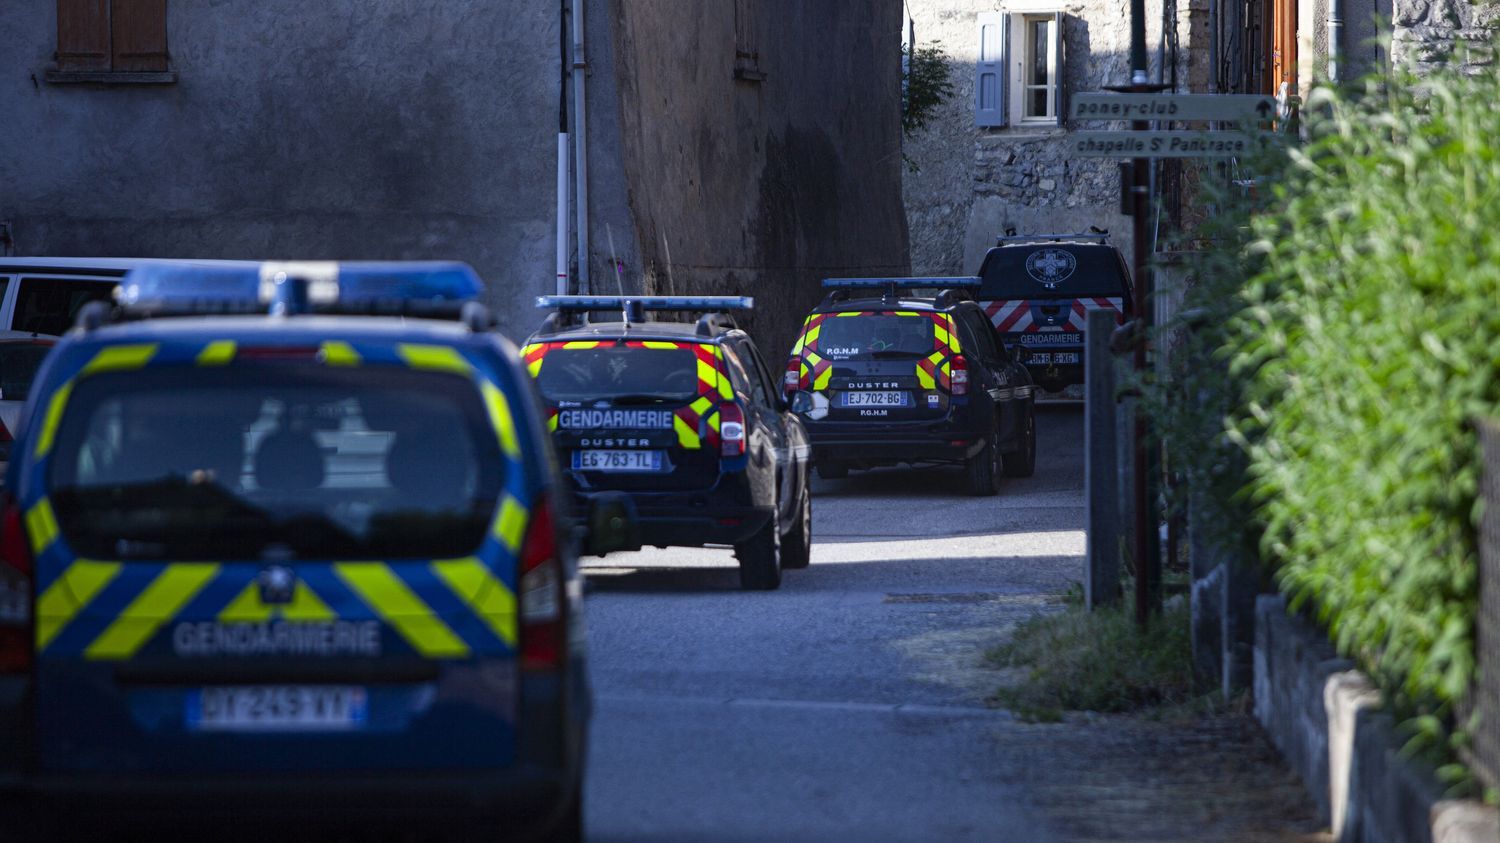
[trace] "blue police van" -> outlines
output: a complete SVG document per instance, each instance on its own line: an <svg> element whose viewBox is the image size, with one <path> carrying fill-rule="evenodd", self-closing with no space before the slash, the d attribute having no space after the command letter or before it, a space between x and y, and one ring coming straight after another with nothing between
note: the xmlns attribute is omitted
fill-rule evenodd
<svg viewBox="0 0 1500 843"><path fill-rule="evenodd" d="M565 840L580 838L584 740L590 705L581 644L581 590L574 543L562 515L548 432L514 346L491 330L476 275L464 264L320 264L137 268L124 277L116 303L87 306L38 373L9 472L0 545L0 706L11 752L0 758L0 789L38 823L37 837L88 836L132 822L178 834L199 824L209 836L273 820L279 835L323 837L365 823L491 838L527 829Z"/></svg>

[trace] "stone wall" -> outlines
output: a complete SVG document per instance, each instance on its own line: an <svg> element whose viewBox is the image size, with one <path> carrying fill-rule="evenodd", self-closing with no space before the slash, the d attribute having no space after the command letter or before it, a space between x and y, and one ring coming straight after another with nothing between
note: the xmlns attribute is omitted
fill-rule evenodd
<svg viewBox="0 0 1500 843"><path fill-rule="evenodd" d="M612 284L658 291L691 291L756 295L759 306L748 320L773 368L780 364L806 311L822 297L817 281L826 276L906 274L908 267L906 222L900 199L900 0L762 0L736 26L736 3L671 0L609 0L618 84L617 120L624 175L617 185L633 214L632 230L593 231L595 264L619 259L615 275L596 272L596 290ZM737 41L758 55L749 72L736 78Z"/></svg>
<svg viewBox="0 0 1500 843"><path fill-rule="evenodd" d="M1018 128L985 129L974 126L974 81L977 52L977 15L981 12L1020 10L998 0L910 0L918 45L939 43L951 59L956 92L936 120L908 140L904 149L913 166L904 178L904 193L911 232L913 272L920 274L963 274L976 272L986 249L1009 227L1021 234L1082 232L1094 225L1112 232L1112 242L1130 257L1129 219L1119 214L1119 175L1115 159L1075 159L1068 148L1070 125L1052 129ZM1065 12L1066 61L1064 78L1066 93L1094 92L1129 81L1129 3L1125 0L1068 0L1049 7ZM1188 49L1195 13L1201 30L1206 11L1185 0L1179 0L1176 23L1182 43L1176 67L1182 91L1206 79L1202 58ZM1148 32L1153 76L1160 63L1161 4L1148 3ZM1103 124L1088 124L1088 128L1110 128ZM1025 9L1041 8L1030 2Z"/></svg>
<svg viewBox="0 0 1500 843"><path fill-rule="evenodd" d="M0 2L0 112L5 115L0 157L0 220L12 222L18 254L250 258L457 258L474 264L489 284L488 296L513 330L525 330L535 319L527 297L551 288L553 275L559 18L557 2L411 4L394 0L288 0L172 2L168 11L168 44L179 81L162 86L48 84L44 79L56 46L55 2Z"/></svg>

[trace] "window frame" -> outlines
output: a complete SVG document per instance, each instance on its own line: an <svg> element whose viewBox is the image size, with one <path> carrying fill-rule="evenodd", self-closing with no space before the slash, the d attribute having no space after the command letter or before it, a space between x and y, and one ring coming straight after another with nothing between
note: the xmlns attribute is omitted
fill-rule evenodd
<svg viewBox="0 0 1500 843"><path fill-rule="evenodd" d="M1067 14L1056 5L1056 0L1018 0L1002 11L979 13L976 17L977 58L975 64L975 93L973 105L975 126L982 129L1042 129L1063 128L1067 109ZM1049 22L1047 69L1049 80L1045 85L1033 84L1033 26ZM1049 113L1043 115L1029 114L1031 96L1035 90L1046 90ZM986 92L998 83L999 101L997 105L986 101ZM1000 55L994 57L994 33L998 31Z"/></svg>
<svg viewBox="0 0 1500 843"><path fill-rule="evenodd" d="M171 84L177 81L168 46L168 0L55 0L56 32L55 67L45 72L46 81L53 84L82 83L118 84Z"/></svg>
<svg viewBox="0 0 1500 843"><path fill-rule="evenodd" d="M1036 124L1055 125L1060 121L1058 116L1061 61L1060 28L1055 14L1025 12L1016 14L1020 24L1021 60L1018 65L1016 90L1019 108L1017 124ZM1045 71L1048 79L1039 85L1034 81L1038 65L1036 51L1039 39L1034 35L1035 27L1047 26ZM1032 109L1034 93L1045 92L1046 110L1053 113L1033 114Z"/></svg>

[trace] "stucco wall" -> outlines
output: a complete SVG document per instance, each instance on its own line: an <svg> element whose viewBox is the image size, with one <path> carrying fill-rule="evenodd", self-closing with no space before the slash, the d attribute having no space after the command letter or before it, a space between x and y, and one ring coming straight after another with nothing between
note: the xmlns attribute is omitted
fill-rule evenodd
<svg viewBox="0 0 1500 843"><path fill-rule="evenodd" d="M986 250L1009 227L1021 234L1084 232L1094 225L1111 231L1111 241L1130 257L1130 218L1119 215L1119 169L1114 159L1075 159L1067 148L1068 128L976 128L974 121L974 84L979 12L1053 10L1065 12L1066 61L1064 75L1066 93L1100 92L1106 85L1128 83L1129 0L1073 0L1047 5L1036 0L1008 4L999 0L909 0L919 46L939 43L950 57L956 92L938 117L906 142L905 152L918 168L904 175L904 195L911 231L913 271L920 274L964 274L976 272ZM1190 0L1178 0L1178 28L1182 42L1177 71L1181 91L1203 78L1202 57L1190 52L1190 19L1196 13ZM1161 4L1149 2L1147 35L1154 77L1161 24ZM1085 127L1104 130L1108 125L1093 123Z"/></svg>
<svg viewBox="0 0 1500 843"><path fill-rule="evenodd" d="M625 287L638 283L649 289L756 295L759 306L748 322L776 368L805 312L821 298L818 279L831 275L904 274L908 268L906 223L900 196L899 107L900 77L900 0L765 0L755 4L753 34L763 81L735 79L735 3L671 0L611 0L626 197L634 217L630 263L618 229L613 232ZM594 227L594 253L608 255L607 233Z"/></svg>
<svg viewBox="0 0 1500 843"><path fill-rule="evenodd" d="M525 331L535 321L526 297L552 287L559 17L556 2L411 4L397 0L284 0L171 2L168 45L179 82L163 87L55 85L43 81L55 47L55 2L0 2L0 115L0 219L13 222L18 254L261 258L457 258L479 269L508 328Z"/></svg>

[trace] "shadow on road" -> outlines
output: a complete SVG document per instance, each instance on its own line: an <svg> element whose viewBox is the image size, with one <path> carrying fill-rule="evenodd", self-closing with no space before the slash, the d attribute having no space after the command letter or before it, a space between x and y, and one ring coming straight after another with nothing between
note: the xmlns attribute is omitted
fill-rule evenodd
<svg viewBox="0 0 1500 843"><path fill-rule="evenodd" d="M745 600L775 600L777 596L823 593L850 594L857 590L886 592L887 596L905 595L901 602L920 602L911 595L931 596L931 602L950 602L953 596L1029 594L1044 590L1065 588L1081 574L1081 557L1069 554L1003 555L990 559L975 556L959 557L906 558L815 562L807 569L785 571L781 589L770 592L745 592ZM584 569L586 594L712 594L741 593L736 562L726 554L711 567L700 564L688 567L612 565L607 561L589 563ZM982 576L975 577L975 562L984 566Z"/></svg>

